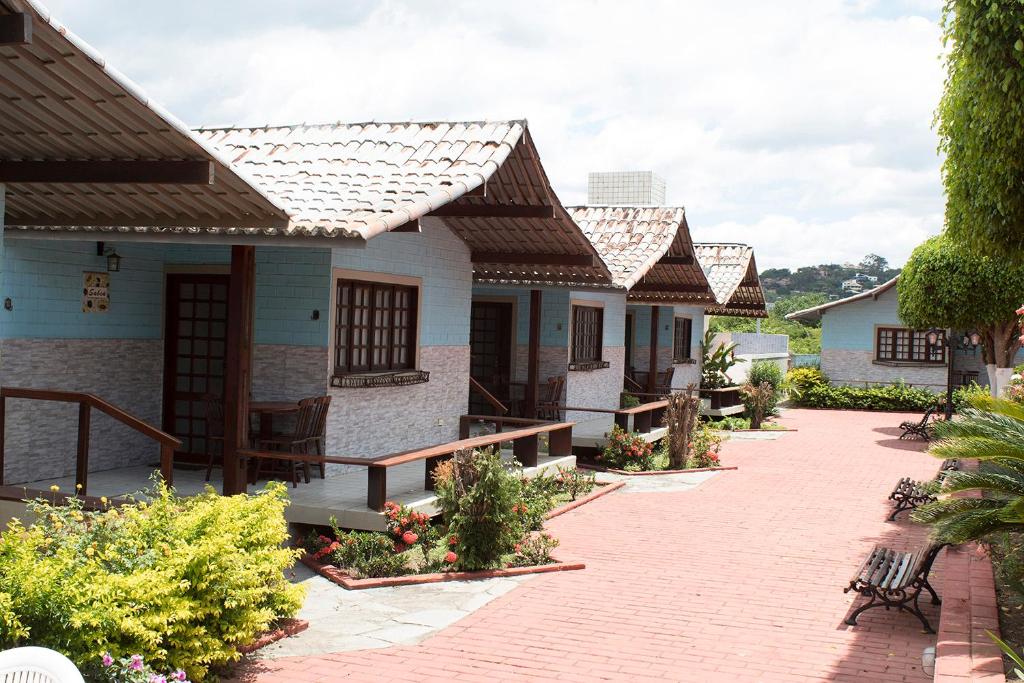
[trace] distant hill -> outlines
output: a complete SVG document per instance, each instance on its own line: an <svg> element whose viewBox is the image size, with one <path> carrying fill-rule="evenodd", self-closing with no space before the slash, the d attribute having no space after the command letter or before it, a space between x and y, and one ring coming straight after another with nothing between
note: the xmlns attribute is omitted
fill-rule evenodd
<svg viewBox="0 0 1024 683"><path fill-rule="evenodd" d="M811 293L824 294L829 300L849 296L856 291L843 288L843 282L861 276L860 281L864 289L869 289L894 277L901 271L897 268L890 268L886 258L874 254L869 254L857 264L825 264L801 267L793 271L786 268L778 268L766 269L759 274L768 303L796 294ZM878 278L873 283L870 278Z"/></svg>

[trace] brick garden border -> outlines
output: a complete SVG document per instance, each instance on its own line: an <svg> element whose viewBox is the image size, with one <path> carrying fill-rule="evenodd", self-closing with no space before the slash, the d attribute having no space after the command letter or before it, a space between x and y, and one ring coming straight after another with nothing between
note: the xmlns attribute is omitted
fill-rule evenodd
<svg viewBox="0 0 1024 683"><path fill-rule="evenodd" d="M973 542L959 547L947 547L944 552L942 604L937 638L934 683L965 683L969 681L1006 682L1001 649L985 634L986 629L1001 637L992 561L984 548ZM969 471L978 469L977 460L961 461L961 469ZM981 491L962 491L955 496L968 498L982 498Z"/></svg>
<svg viewBox="0 0 1024 683"><path fill-rule="evenodd" d="M595 490L585 496L573 501L570 501L561 506L548 511L544 519L548 520L566 513L594 500L613 492L624 486L626 482L603 483L597 482Z"/></svg>
<svg viewBox="0 0 1024 683"><path fill-rule="evenodd" d="M471 580L579 570L585 569L585 563L572 563L556 561L551 564L528 567L519 567L474 571L464 571L417 574L403 576L360 579L354 578L339 568L314 560L307 554L300 558L301 562L324 578L348 590L355 590L397 586L427 584L451 581Z"/></svg>
<svg viewBox="0 0 1024 683"><path fill-rule="evenodd" d="M238 652L244 655L250 654L264 647L287 637L293 636L306 630L309 626L309 622L305 620L295 618L282 620L277 628L271 631L266 632L251 643L237 648Z"/></svg>
<svg viewBox="0 0 1024 683"><path fill-rule="evenodd" d="M585 463L577 463L577 469L585 469L597 472L611 473L626 476L647 476L668 475L690 473L724 471L739 470L738 466L727 466L685 469L667 470L639 471L636 472L602 467Z"/></svg>

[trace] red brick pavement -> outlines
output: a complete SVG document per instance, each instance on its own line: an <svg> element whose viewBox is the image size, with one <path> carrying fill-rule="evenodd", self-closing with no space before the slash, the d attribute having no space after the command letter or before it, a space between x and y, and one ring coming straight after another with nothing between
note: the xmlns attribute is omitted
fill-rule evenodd
<svg viewBox="0 0 1024 683"><path fill-rule="evenodd" d="M908 522L886 523L887 494L899 477L931 478L939 463L923 453L921 443L899 442L894 427L907 415L860 412L790 411L782 422L800 429L775 441L728 442L723 450L723 462L740 469L721 473L695 490L665 493L617 492L552 521L548 527L562 540L561 557L586 560L586 571L539 576L417 645L261 662L249 665L242 677L260 681L701 681L926 681L919 665L923 648L936 643L911 615L874 610L862 614L858 628L842 623L854 599L841 590L874 542L909 548L923 541L924 531ZM928 604L925 612L937 627L937 609Z"/></svg>

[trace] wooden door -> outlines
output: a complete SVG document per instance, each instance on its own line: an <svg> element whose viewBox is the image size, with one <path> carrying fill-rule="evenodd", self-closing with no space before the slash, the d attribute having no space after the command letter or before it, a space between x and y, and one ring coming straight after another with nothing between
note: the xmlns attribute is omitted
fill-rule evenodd
<svg viewBox="0 0 1024 683"><path fill-rule="evenodd" d="M167 276L166 307L163 429L183 440L177 459L186 462L206 463L206 413L203 397L210 393L223 400L229 275L172 274Z"/></svg>
<svg viewBox="0 0 1024 683"><path fill-rule="evenodd" d="M501 401L507 401L509 397L509 386L511 370L513 307L511 303L501 302L473 302L471 312L470 336L471 358L471 377ZM476 392L470 392L470 414L493 414L495 410Z"/></svg>
<svg viewBox="0 0 1024 683"><path fill-rule="evenodd" d="M624 341L625 353L625 367L627 374L631 373L633 368L634 318L634 313L627 313L625 317L625 337Z"/></svg>

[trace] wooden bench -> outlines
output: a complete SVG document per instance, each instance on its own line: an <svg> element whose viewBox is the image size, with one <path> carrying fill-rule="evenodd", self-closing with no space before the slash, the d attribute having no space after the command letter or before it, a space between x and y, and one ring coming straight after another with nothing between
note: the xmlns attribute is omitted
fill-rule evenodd
<svg viewBox="0 0 1024 683"><path fill-rule="evenodd" d="M929 489L928 483L913 480L908 477L903 477L897 484L887 498L894 502L894 508L887 521L895 521L897 515L902 511L915 509L920 506L935 501L936 497ZM934 481L941 481L949 471L955 471L958 467L958 461L954 459L946 459L942 464Z"/></svg>
<svg viewBox="0 0 1024 683"><path fill-rule="evenodd" d="M854 591L871 599L868 603L854 610L844 622L849 625L856 625L858 616L866 610L876 607L893 608L906 611L917 616L928 633L935 633L917 602L923 589L930 593L933 605L941 605L941 600L927 579L933 564L944 544L935 544L928 547L908 552L897 551L880 546L875 546L850 581L844 592Z"/></svg>
<svg viewBox="0 0 1024 683"><path fill-rule="evenodd" d="M926 441L931 440L931 419L938 409L934 406L929 408L919 422L904 421L899 426L903 431L899 438L899 440L916 436L921 438Z"/></svg>

